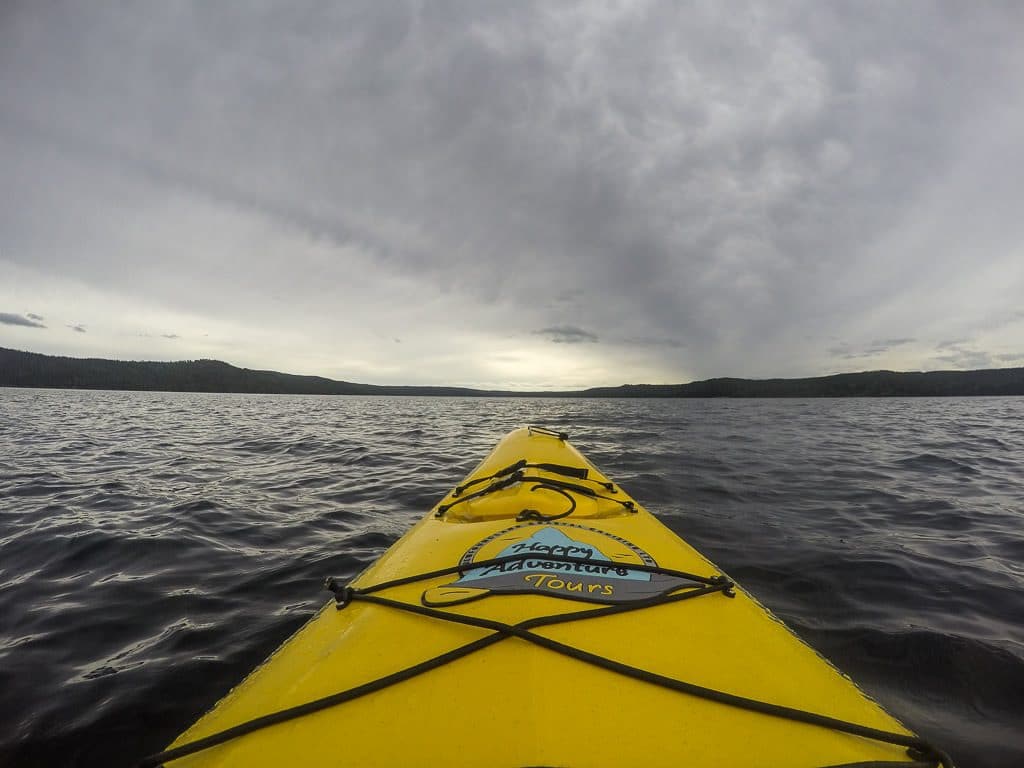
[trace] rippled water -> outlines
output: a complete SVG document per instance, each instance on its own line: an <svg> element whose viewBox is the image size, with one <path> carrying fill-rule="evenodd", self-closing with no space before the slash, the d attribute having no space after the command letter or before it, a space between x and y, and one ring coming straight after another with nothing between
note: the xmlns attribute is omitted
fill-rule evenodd
<svg viewBox="0 0 1024 768"><path fill-rule="evenodd" d="M323 576L351 577L371 562L469 470L507 430L527 423L566 429L583 452L687 540L703 551L908 724L950 752L963 768L1024 765L1024 399L690 400L607 400L311 397L22 390L0 389L0 766L124 766L162 747L296 629L325 599Z"/></svg>

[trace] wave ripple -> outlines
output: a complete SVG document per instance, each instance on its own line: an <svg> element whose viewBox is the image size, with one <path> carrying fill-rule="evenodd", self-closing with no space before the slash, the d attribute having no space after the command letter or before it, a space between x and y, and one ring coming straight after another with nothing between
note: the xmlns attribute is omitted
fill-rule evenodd
<svg viewBox="0 0 1024 768"><path fill-rule="evenodd" d="M948 749L963 768L1024 765L1024 616L1019 607L1024 585L1024 401L1010 398L833 400L613 400L308 397L22 390L0 391L0 766L125 766L162 747L313 614L325 598L319 588L325 574L349 579L373 561L473 466L505 431L530 422L566 430L589 456L683 537L701 549L910 726Z"/></svg>

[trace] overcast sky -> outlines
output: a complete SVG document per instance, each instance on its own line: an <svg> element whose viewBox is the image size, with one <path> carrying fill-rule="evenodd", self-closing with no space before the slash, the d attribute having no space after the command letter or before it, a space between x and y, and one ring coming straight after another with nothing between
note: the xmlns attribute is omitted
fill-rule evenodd
<svg viewBox="0 0 1024 768"><path fill-rule="evenodd" d="M8 2L0 3L0 346L53 354L151 360L218 358L239 365L373 383L445 384L526 389L690 380L719 376L801 376L870 369L924 370L1024 366L1024 5L1016 2L705 2L301 2Z"/></svg>

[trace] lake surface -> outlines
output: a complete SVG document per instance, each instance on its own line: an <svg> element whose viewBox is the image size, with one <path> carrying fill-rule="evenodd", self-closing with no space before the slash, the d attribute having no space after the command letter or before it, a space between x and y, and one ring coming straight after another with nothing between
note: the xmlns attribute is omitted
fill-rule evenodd
<svg viewBox="0 0 1024 768"><path fill-rule="evenodd" d="M506 431L526 423L564 429L583 453L678 533L701 550L912 728L950 753L962 768L1024 766L1024 399L618 400L308 397L0 389L0 766L124 766L163 747L313 614L328 596L320 589L325 575L349 579L374 560L472 468Z"/></svg>

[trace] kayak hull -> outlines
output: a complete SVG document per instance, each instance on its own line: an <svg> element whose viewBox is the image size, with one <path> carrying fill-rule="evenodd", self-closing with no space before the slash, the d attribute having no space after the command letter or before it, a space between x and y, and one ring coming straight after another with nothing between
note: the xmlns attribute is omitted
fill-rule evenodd
<svg viewBox="0 0 1024 768"><path fill-rule="evenodd" d="M741 588L719 589L677 602L656 603L663 597L713 585L723 572L657 520L558 435L525 428L509 434L473 472L350 586L357 590L462 564L463 571L392 586L374 594L406 605L507 626L617 606L636 609L529 629L537 636L581 651L582 661L520 637L356 599L339 609L332 601L170 746L178 747L267 715L363 686L481 641L487 646L381 690L259 730L166 763L174 768L249 766L594 766L828 766L871 761L911 762L905 747L683 693L588 662L590 656L738 698L773 704L910 737L910 732ZM694 584L656 569L693 574L707 581ZM516 557L487 567L473 565ZM510 479L507 486L479 493Z"/></svg>

